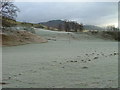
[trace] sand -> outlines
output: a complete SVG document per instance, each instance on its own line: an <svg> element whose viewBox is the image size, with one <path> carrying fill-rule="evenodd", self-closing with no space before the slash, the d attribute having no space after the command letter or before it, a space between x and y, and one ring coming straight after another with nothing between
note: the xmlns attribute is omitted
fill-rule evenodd
<svg viewBox="0 0 120 90"><path fill-rule="evenodd" d="M0 45L6 46L10 46L21 45L33 43L43 43L47 42L47 40L40 36L30 32L23 30L15 31L17 30L10 30L12 31L7 31L3 33L0 33L0 37L2 37L2 42L0 39Z"/></svg>
<svg viewBox="0 0 120 90"><path fill-rule="evenodd" d="M118 87L118 42L109 40L106 40L92 36L84 34L84 33L80 34L61 32L44 30L40 29L36 29L36 33L39 35L44 36L48 41L47 43L35 44L30 44L18 46L10 47L3 47L3 82L6 83L2 86L5 88L114 88Z"/></svg>

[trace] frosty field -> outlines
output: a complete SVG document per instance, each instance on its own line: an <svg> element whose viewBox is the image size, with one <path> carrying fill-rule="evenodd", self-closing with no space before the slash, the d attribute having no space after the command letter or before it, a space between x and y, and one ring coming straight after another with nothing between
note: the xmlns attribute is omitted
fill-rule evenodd
<svg viewBox="0 0 120 90"><path fill-rule="evenodd" d="M2 67L3 72L2 74L3 80L6 84L3 85L3 88L109 88L113 88L118 87L118 42L114 41L106 40L92 36L91 36L84 34L69 33L53 31L44 30L40 30L36 29L36 33L48 39L48 43L36 44L30 44L18 46L7 47L3 47L3 62L2 60L3 69Z"/></svg>

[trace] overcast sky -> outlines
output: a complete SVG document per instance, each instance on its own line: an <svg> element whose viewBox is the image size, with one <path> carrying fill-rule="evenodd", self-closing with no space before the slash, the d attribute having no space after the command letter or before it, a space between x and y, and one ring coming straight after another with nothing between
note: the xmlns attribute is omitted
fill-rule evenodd
<svg viewBox="0 0 120 90"><path fill-rule="evenodd" d="M17 20L22 21L38 23L41 22L45 22L51 20L64 19L77 21L77 22L85 24L98 25L108 25L113 24L117 26L118 20L118 3L116 2L55 2L57 3L53 2L16 2L15 4L17 5L21 12L19 13L18 14Z"/></svg>

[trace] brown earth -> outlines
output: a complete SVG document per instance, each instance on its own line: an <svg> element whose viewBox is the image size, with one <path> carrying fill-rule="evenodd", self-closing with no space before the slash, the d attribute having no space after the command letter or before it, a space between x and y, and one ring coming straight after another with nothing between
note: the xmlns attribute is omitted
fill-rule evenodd
<svg viewBox="0 0 120 90"><path fill-rule="evenodd" d="M27 31L23 30L19 31L10 31L6 33L7 32L3 33L0 33L0 44L3 46L9 46L20 45L32 43L43 43L47 42L47 40L43 38L42 37Z"/></svg>

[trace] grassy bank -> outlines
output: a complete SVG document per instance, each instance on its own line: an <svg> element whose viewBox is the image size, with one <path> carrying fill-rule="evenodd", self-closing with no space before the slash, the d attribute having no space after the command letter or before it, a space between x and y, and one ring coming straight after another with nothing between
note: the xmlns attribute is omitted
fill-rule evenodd
<svg viewBox="0 0 120 90"><path fill-rule="evenodd" d="M106 39L109 39L107 38L112 39L118 41L120 41L120 37L119 34L120 36L120 31L91 31L89 32L93 35L97 35Z"/></svg>
<svg viewBox="0 0 120 90"><path fill-rule="evenodd" d="M2 26L5 27L14 27L18 26L19 28L19 26L24 27L31 27L40 28L44 28L46 27L40 24L31 23L25 22L21 22L11 19L3 17L2 18Z"/></svg>

